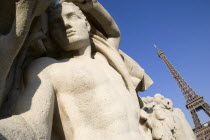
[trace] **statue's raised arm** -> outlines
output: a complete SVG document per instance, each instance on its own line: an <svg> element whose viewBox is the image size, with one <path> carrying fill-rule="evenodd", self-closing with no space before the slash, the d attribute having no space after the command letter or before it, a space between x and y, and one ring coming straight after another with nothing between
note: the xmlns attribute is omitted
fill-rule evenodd
<svg viewBox="0 0 210 140"><path fill-rule="evenodd" d="M11 23L11 27L7 27L7 32L3 29L1 27L0 40L0 107L5 97L3 93L4 90L7 77L13 62L15 58L21 49L26 38L29 32L33 19L38 16L49 6L51 0L19 0L18 2L12 1L8 1L4 0L2 1L1 2L1 7L4 7L1 11L1 15L5 14L9 11L13 11L14 13L8 16L14 15L13 16L15 17L10 18L9 21L3 21L3 19L0 20L6 23L1 23L1 25L4 25ZM5 7L13 5L14 9L13 9L10 7L7 7L12 9L9 9L5 8Z"/></svg>

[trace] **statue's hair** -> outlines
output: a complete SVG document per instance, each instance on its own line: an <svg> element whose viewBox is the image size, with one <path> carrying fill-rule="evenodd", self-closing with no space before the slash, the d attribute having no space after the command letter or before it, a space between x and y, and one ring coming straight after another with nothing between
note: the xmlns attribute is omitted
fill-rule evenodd
<svg viewBox="0 0 210 140"><path fill-rule="evenodd" d="M61 14L62 6L64 5L68 5L73 7L77 10L76 14L80 16L80 18L84 19L87 23L88 22L85 15L84 14L80 9L80 8L71 2L61 2L63 3L59 3L54 6L55 7L50 7L48 11L49 19L49 23L50 25L53 20L53 17L57 16L55 15L60 15Z"/></svg>
<svg viewBox="0 0 210 140"><path fill-rule="evenodd" d="M65 5L69 5L75 7L78 11L77 15L78 13L81 17L82 18L86 20L87 20L85 15L84 14L80 9L80 8L71 2L64 2L60 4Z"/></svg>

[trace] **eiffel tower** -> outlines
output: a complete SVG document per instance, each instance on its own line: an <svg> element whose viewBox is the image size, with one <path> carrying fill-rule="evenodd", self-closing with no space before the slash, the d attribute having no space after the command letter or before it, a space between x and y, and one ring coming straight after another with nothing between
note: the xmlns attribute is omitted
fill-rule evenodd
<svg viewBox="0 0 210 140"><path fill-rule="evenodd" d="M194 127L195 127L193 130L197 138L197 140L210 140L210 121L207 122L203 124L201 124L201 122L198 116L197 111L201 110L202 109L210 118L210 105L206 102L204 101L203 97L198 95L186 82L177 71L174 67L169 61L166 57L163 51L160 50L154 45L157 50L157 53L159 57L163 60L173 77L176 81L186 101L186 107L190 112L194 123Z"/></svg>

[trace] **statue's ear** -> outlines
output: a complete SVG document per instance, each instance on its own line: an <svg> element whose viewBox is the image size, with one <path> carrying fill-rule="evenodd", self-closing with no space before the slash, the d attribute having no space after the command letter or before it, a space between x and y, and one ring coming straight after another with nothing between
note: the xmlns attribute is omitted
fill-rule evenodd
<svg viewBox="0 0 210 140"><path fill-rule="evenodd" d="M88 21L86 21L86 25L89 32L90 32L91 28L91 27Z"/></svg>

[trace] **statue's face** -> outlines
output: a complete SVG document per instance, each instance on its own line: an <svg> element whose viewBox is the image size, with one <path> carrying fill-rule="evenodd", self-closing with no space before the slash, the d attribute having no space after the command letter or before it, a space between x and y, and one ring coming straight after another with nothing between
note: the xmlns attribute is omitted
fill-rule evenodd
<svg viewBox="0 0 210 140"><path fill-rule="evenodd" d="M62 8L60 11L60 17L59 14L57 16L54 24L51 29L52 30L51 33L57 42L64 50L68 51L81 49L82 47L87 46L87 43L89 43L89 29L90 31L87 21L81 16L83 16L81 12L76 7L71 4L65 3L62 4Z"/></svg>
<svg viewBox="0 0 210 140"><path fill-rule="evenodd" d="M169 109L173 108L173 104L171 100L166 98L162 100L163 105L168 109Z"/></svg>

